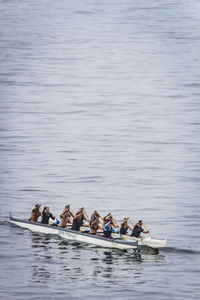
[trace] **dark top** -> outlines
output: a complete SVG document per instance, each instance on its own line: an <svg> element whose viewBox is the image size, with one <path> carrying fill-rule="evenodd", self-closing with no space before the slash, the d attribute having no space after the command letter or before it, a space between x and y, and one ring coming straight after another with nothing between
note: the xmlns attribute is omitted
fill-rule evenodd
<svg viewBox="0 0 200 300"><path fill-rule="evenodd" d="M50 218L54 220L56 218L50 213L47 214L44 210L43 212L42 216L42 220L41 223L46 224L48 224Z"/></svg>
<svg viewBox="0 0 200 300"><path fill-rule="evenodd" d="M71 229L77 231L79 231L81 226L82 226L84 218L83 214L80 219L74 219L72 225Z"/></svg>
<svg viewBox="0 0 200 300"><path fill-rule="evenodd" d="M132 234L131 232L131 236L139 237L137 236L141 235L139 234L145 230L141 227L139 227L136 225L133 229Z"/></svg>
<svg viewBox="0 0 200 300"><path fill-rule="evenodd" d="M106 237L110 237L112 233L112 230L107 229L106 231L104 228L104 234Z"/></svg>
<svg viewBox="0 0 200 300"><path fill-rule="evenodd" d="M90 227L92 230L98 230L98 224L92 224L91 222Z"/></svg>
<svg viewBox="0 0 200 300"><path fill-rule="evenodd" d="M118 232L111 224L111 228L109 225L111 222L110 220L104 227L104 235L107 237L111 237L112 232L117 233Z"/></svg>
<svg viewBox="0 0 200 300"><path fill-rule="evenodd" d="M120 229L120 233L123 235L125 235L127 233L128 229L128 228L121 227Z"/></svg>
<svg viewBox="0 0 200 300"><path fill-rule="evenodd" d="M90 225L94 222L96 218L95 215L92 215L90 221Z"/></svg>

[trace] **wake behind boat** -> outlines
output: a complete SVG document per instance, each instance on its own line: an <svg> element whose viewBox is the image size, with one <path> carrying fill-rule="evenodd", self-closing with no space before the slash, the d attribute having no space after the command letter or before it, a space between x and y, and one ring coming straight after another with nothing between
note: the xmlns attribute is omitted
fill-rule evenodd
<svg viewBox="0 0 200 300"><path fill-rule="evenodd" d="M80 242L91 244L97 246L106 248L110 248L124 250L134 249L136 251L140 251L140 246L138 246L138 241L135 241L123 240L120 236L112 239L110 239L97 235L92 235L90 234L63 228L57 226L53 226L37 222L33 222L28 220L18 218L10 216L10 223L11 223L18 226L22 228L28 229L34 232L42 233L47 234L51 234L59 236L65 239Z"/></svg>

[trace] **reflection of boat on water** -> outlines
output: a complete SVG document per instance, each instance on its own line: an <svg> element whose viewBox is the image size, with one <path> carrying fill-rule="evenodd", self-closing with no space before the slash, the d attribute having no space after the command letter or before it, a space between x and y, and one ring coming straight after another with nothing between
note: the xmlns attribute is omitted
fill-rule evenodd
<svg viewBox="0 0 200 300"><path fill-rule="evenodd" d="M117 249L124 250L134 249L135 250L140 250L140 246L138 246L138 241L134 241L124 240L120 237L110 239L97 235L93 235L89 234L62 228L57 226L52 226L44 224L37 222L32 222L28 220L18 218L10 216L10 221L11 223L23 228L28 229L34 232L42 233L47 234L51 234L59 236L65 239L90 244L101 247Z"/></svg>

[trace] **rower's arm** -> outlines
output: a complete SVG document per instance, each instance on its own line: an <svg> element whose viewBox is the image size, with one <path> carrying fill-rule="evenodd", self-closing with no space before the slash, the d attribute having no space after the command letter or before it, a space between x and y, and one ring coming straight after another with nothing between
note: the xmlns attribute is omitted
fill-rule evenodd
<svg viewBox="0 0 200 300"><path fill-rule="evenodd" d="M55 220L55 216L51 213L50 214L50 218L54 220Z"/></svg>
<svg viewBox="0 0 200 300"><path fill-rule="evenodd" d="M98 225L98 229L102 230L103 232L104 228L104 227L99 224Z"/></svg>
<svg viewBox="0 0 200 300"><path fill-rule="evenodd" d="M118 233L118 230L113 226L112 225L112 230L114 233Z"/></svg>
<svg viewBox="0 0 200 300"><path fill-rule="evenodd" d="M90 222L86 215L84 213L83 217L84 215L84 220L89 223Z"/></svg>
<svg viewBox="0 0 200 300"><path fill-rule="evenodd" d="M97 221L95 220L89 224L91 225L89 226L93 225L95 225L93 224Z"/></svg>
<svg viewBox="0 0 200 300"><path fill-rule="evenodd" d="M70 214L74 219L75 215L70 211L69 212Z"/></svg>
<svg viewBox="0 0 200 300"><path fill-rule="evenodd" d="M104 226L104 230L106 230L107 229L109 224L110 224L111 221L107 222Z"/></svg>
<svg viewBox="0 0 200 300"><path fill-rule="evenodd" d="M134 230L128 225L127 224L127 228L131 231Z"/></svg>
<svg viewBox="0 0 200 300"><path fill-rule="evenodd" d="M80 216L84 214L82 213L79 214L74 216L74 219L76 219Z"/></svg>
<svg viewBox="0 0 200 300"><path fill-rule="evenodd" d="M115 223L114 222L112 226L115 228L119 229L119 226Z"/></svg>
<svg viewBox="0 0 200 300"><path fill-rule="evenodd" d="M85 209L84 207L84 216L86 221L89 222L90 222L89 218Z"/></svg>

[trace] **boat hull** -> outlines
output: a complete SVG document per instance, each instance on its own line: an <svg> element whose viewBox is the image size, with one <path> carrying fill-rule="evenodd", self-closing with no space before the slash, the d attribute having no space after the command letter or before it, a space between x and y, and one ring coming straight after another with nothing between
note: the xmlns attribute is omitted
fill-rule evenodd
<svg viewBox="0 0 200 300"><path fill-rule="evenodd" d="M95 236L85 233L83 233L75 231L68 229L64 229L57 226L52 226L36 222L32 222L25 220L19 219L14 217L10 217L10 223L11 223L22 228L24 228L29 230L35 232L46 234L51 234L59 236L65 239L79 242L91 244L100 247L118 249L122 250L137 249L138 247L138 242L128 241L122 240L121 238L117 238L112 240L99 236Z"/></svg>
<svg viewBox="0 0 200 300"><path fill-rule="evenodd" d="M126 236L125 234L124 238L128 241L136 242L137 241L139 246L143 247L147 247L155 249L158 249L166 247L167 243L167 241L166 239L162 240L150 238L151 237L138 238L130 236ZM115 237L115 238L119 236L118 234L114 234L113 237Z"/></svg>

